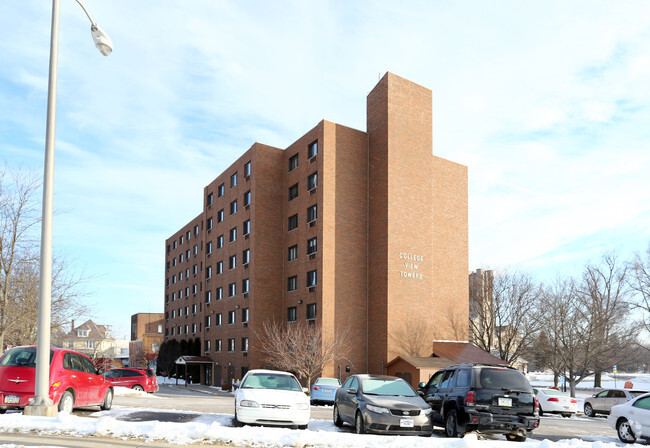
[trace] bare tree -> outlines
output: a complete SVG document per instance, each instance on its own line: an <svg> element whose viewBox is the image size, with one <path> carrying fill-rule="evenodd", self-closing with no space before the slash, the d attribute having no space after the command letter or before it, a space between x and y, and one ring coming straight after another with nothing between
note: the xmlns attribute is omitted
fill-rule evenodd
<svg viewBox="0 0 650 448"><path fill-rule="evenodd" d="M529 275L518 272L504 271L495 271L492 288L488 284L478 293L472 293L470 300L470 328L473 342L481 348L487 351L496 351L498 356L503 360L511 364L519 358L533 342L540 327L538 308L541 295L541 288L535 284Z"/></svg>
<svg viewBox="0 0 650 448"><path fill-rule="evenodd" d="M643 324L647 331L650 331L650 322L647 317L650 313L650 245L645 253L645 260L640 254L636 254L631 264L631 274L628 280L632 291L637 295L634 306L644 312L643 319Z"/></svg>
<svg viewBox="0 0 650 448"><path fill-rule="evenodd" d="M14 345L35 343L38 306L39 272L39 255L38 225L40 222L40 205L36 197L41 185L33 175L19 171L13 171L6 168L0 168L0 350L3 350L6 344ZM52 327L56 328L59 324L87 311L80 301L82 277L73 276L64 260L54 258L53 263L52 290Z"/></svg>
<svg viewBox="0 0 650 448"><path fill-rule="evenodd" d="M321 374L325 367L338 359L346 359L350 351L350 328L346 327L336 331L336 334L324 333L321 327L316 325L311 325L306 322L285 324L274 321L266 321L256 335L260 340L263 353L267 362L279 369L289 371L304 377L309 387L313 378Z"/></svg>

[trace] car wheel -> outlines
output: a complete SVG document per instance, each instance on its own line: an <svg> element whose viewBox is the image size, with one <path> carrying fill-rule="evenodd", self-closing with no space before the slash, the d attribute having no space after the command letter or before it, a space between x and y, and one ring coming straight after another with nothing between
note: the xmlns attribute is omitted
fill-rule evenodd
<svg viewBox="0 0 650 448"><path fill-rule="evenodd" d="M144 388L140 385L134 385L132 388L133 390L138 391L144 391Z"/></svg>
<svg viewBox="0 0 650 448"><path fill-rule="evenodd" d="M6 409L0 409L0 414L4 414L8 411Z"/></svg>
<svg viewBox="0 0 650 448"><path fill-rule="evenodd" d="M103 402L100 406L101 411L102 410L110 410L112 406L113 396L113 392L111 388L107 389L106 395Z"/></svg>
<svg viewBox="0 0 650 448"><path fill-rule="evenodd" d="M462 431L459 430L457 413L457 409L452 409L445 415L445 433L447 437L461 437L464 435Z"/></svg>
<svg viewBox="0 0 650 448"><path fill-rule="evenodd" d="M539 410L539 415L542 416L544 415L544 413L542 408L540 405Z"/></svg>
<svg viewBox="0 0 650 448"><path fill-rule="evenodd" d="M341 427L343 424L343 422L341 418L339 413L338 406L336 405L334 405L333 412L333 421L335 426L337 427Z"/></svg>
<svg viewBox="0 0 650 448"><path fill-rule="evenodd" d="M584 406L584 412L585 416L590 417L594 417L595 415L595 413L591 404L590 403L586 403Z"/></svg>
<svg viewBox="0 0 650 448"><path fill-rule="evenodd" d="M59 412L71 413L73 409L74 405L74 398L73 394L69 391L65 391L59 403L58 408Z"/></svg>
<svg viewBox="0 0 650 448"><path fill-rule="evenodd" d="M242 422L238 420L237 415L237 413L235 412L233 420L233 426L236 427L240 427L244 426Z"/></svg>
<svg viewBox="0 0 650 448"><path fill-rule="evenodd" d="M525 442L527 437L526 434L522 435L509 433L510 434L506 434L506 439L509 441Z"/></svg>
<svg viewBox="0 0 650 448"><path fill-rule="evenodd" d="M308 425L298 425L298 429L302 430L306 430L308 427Z"/></svg>
<svg viewBox="0 0 650 448"><path fill-rule="evenodd" d="M363 420L363 415L362 417L361 411L357 411L355 419L355 430L357 434L364 434L366 433L365 424Z"/></svg>
<svg viewBox="0 0 650 448"><path fill-rule="evenodd" d="M621 418L617 423L617 431L619 439L624 443L633 443L636 441L636 437L633 432L631 427L627 419Z"/></svg>

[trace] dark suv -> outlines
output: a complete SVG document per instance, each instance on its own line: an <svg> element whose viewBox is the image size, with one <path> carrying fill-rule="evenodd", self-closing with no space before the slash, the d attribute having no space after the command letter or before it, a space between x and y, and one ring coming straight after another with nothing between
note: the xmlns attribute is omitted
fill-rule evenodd
<svg viewBox="0 0 650 448"><path fill-rule="evenodd" d="M435 373L428 382L419 384L419 392L432 408L432 421L434 425L444 426L446 435L450 437L462 437L466 432L473 431L488 433L505 434L509 441L525 441L528 433L539 426L539 405L530 385L523 373L511 367L487 364L460 364L450 366Z"/></svg>

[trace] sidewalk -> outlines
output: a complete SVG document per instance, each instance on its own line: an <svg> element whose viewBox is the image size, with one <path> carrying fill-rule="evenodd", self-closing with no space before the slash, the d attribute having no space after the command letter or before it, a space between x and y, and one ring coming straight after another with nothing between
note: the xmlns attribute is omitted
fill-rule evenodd
<svg viewBox="0 0 650 448"><path fill-rule="evenodd" d="M141 447L154 448L205 448L208 446L228 446L232 448L236 448L236 445L217 443L212 442L208 444L172 444L156 441L147 441L143 439L135 440L124 440L115 438L101 437L84 437L60 435L25 434L19 433L0 433L0 444L14 444L27 447L32 446L40 447L73 448L137 448Z"/></svg>

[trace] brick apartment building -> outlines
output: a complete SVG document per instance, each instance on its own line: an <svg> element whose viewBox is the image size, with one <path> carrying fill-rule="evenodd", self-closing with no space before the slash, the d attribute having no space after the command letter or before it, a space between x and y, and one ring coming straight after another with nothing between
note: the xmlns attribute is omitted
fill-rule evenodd
<svg viewBox="0 0 650 448"><path fill-rule="evenodd" d="M163 333L164 323L164 313L139 313L131 316L131 333L129 345L129 367L154 368L159 349L164 339Z"/></svg>
<svg viewBox="0 0 650 448"><path fill-rule="evenodd" d="M330 365L322 375L339 376L340 366L350 366L350 372L385 372L386 363L402 353L409 333L425 330L432 340L468 340L468 220L467 167L432 155L432 91L388 72L367 96L367 132L360 131L323 120L285 150L256 143L204 189L204 210L166 241L165 339L200 339L205 357L215 362L202 372L203 382L218 385L242 376L248 369L264 366L254 332L266 321L310 321L330 334L351 325L351 355Z"/></svg>

